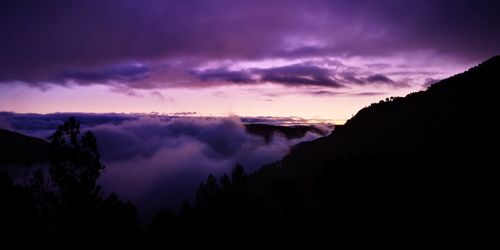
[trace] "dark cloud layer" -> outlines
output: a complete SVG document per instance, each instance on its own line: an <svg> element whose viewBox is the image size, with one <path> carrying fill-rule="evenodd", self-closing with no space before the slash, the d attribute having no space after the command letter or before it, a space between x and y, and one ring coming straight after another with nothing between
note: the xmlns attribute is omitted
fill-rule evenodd
<svg viewBox="0 0 500 250"><path fill-rule="evenodd" d="M372 75L366 78L366 81L370 82L381 83L394 83L394 81L388 77L384 75L380 74L374 74L376 75Z"/></svg>
<svg viewBox="0 0 500 250"><path fill-rule="evenodd" d="M195 71L191 74L203 81L223 81L242 84L263 83L275 83L290 86L317 86L339 88L344 87L332 78L334 74L330 69L312 65L300 64L293 64L291 65L276 67L272 67L265 69L252 69L236 71L224 68L210 69L198 71Z"/></svg>
<svg viewBox="0 0 500 250"><path fill-rule="evenodd" d="M249 72L243 71L233 71L226 68L215 68L217 69L199 70L195 70L190 73L196 77L205 82L210 81L229 82L236 83L253 83L257 81L251 77L253 76Z"/></svg>
<svg viewBox="0 0 500 250"><path fill-rule="evenodd" d="M269 69L261 70L262 75L261 77L261 81L266 82L270 82L293 85L312 85L330 87L338 88L343 86L331 78L331 73L328 69L316 66L296 64L287 66L270 68Z"/></svg>
<svg viewBox="0 0 500 250"><path fill-rule="evenodd" d="M500 2L493 0L466 1L446 0L441 1L421 0L398 1L394 0L371 1L353 0L263 1L172 1L156 0L134 1L130 0L46 1L25 1L8 0L0 2L0 32L2 36L0 47L0 82L21 81L40 87L47 83L66 83L72 81L80 84L137 81L144 81L130 85L135 88L163 86L157 82L168 82L175 77L170 74L161 74L157 78L149 79L152 68L144 65L156 65L164 63L172 68L180 63L185 65L178 70L187 75L203 63L225 60L233 61L283 58L290 60L315 57L389 57L399 53L429 51L438 56L469 62L477 62L500 52L500 33L497 29L500 24ZM296 75L265 74L263 78L271 82L288 84L337 86L337 82L330 78L316 75L307 77ZM214 72L196 76L203 80L213 79L233 83L251 83L249 76L235 71L228 71L221 74ZM143 62L143 66L135 67L127 62Z"/></svg>
<svg viewBox="0 0 500 250"><path fill-rule="evenodd" d="M0 128L12 129L23 133L29 135L43 138L47 138L56 128L70 117L73 116L80 122L82 128L86 129L101 125L120 125L125 122L131 121L135 121L146 118L158 119L165 122L180 118L184 118L187 116L192 118L213 120L214 119L222 119L217 117L197 117L197 112L178 112L168 115L164 115L155 113L147 114L134 114L112 113L58 113L44 114L28 113L24 114L9 112L0 112ZM298 117L282 117L261 116L257 117L238 117L244 123L255 123L275 125L302 125L307 124L311 121Z"/></svg>
<svg viewBox="0 0 500 250"><path fill-rule="evenodd" d="M109 124L118 125L126 121L137 120L139 116L119 114L101 114L79 113L64 113L42 114L22 114L7 112L0 112L0 118L3 122L3 128L12 129L19 131L25 134L43 138L47 138L54 130L71 116L73 116L80 121L83 128L88 128L103 124Z"/></svg>
<svg viewBox="0 0 500 250"><path fill-rule="evenodd" d="M401 81L396 81L385 75L380 73L374 74L370 72L348 72L353 68L342 64L341 66L347 68L347 73L337 69L318 66L311 62L306 63L294 64L284 66L261 69L252 68L238 71L225 68L206 69L192 72L192 75L198 78L202 81L211 82L218 82L222 81L240 84L273 83L289 86L312 86L332 88L343 88L349 85L385 85L393 87L405 87L409 85ZM316 91L305 91L304 93L316 95ZM403 72L397 72L399 75Z"/></svg>
<svg viewBox="0 0 500 250"><path fill-rule="evenodd" d="M92 70L77 70L62 72L59 77L63 80L82 82L103 83L116 81L120 81L125 82L134 81L147 78L150 72L150 68L145 65L137 64L131 64L127 65L117 65L105 68L101 68Z"/></svg>

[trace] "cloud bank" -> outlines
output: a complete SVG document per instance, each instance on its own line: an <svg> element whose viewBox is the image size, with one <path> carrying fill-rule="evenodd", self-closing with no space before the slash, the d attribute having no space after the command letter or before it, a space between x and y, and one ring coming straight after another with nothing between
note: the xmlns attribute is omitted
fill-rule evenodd
<svg viewBox="0 0 500 250"><path fill-rule="evenodd" d="M103 163L107 166L99 181L105 192L117 192L122 198L131 200L138 205L141 213L145 218L156 213L161 207L177 207L182 200L192 198L199 183L210 174L220 175L231 170L239 162L250 172L266 164L280 159L289 151L290 147L300 142L316 139L321 135L308 133L301 139L288 140L283 136L276 133L268 143L261 137L247 133L244 124L249 121L258 122L270 121L270 118L248 118L242 119L237 117L215 118L131 115L109 114L105 115L93 114L52 114L46 115L28 114L0 113L4 125L8 125L21 132L40 136L49 134L69 116L73 115L82 122L82 130L90 130L96 135ZM282 119L275 122L289 121L294 119Z"/></svg>
<svg viewBox="0 0 500 250"><path fill-rule="evenodd" d="M263 138L248 134L239 118L205 119L180 118L165 122L155 118L142 118L136 121L126 122L120 126L108 125L99 125L92 129L98 138L104 162L109 166L99 182L108 190L113 190L129 199L136 201L145 210L179 203L182 199L191 198L194 193L199 182L211 173L217 175L227 172L237 163L242 164L248 171L252 171L267 163L273 162L282 158L289 151L289 147L301 141L316 139L320 135L309 133L303 138L296 140L289 140L279 135L275 135L271 142L265 143Z"/></svg>

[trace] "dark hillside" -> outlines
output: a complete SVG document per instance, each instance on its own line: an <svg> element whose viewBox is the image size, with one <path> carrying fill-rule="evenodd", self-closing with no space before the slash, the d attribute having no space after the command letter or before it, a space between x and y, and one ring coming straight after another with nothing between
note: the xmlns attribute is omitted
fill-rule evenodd
<svg viewBox="0 0 500 250"><path fill-rule="evenodd" d="M325 226L330 228L329 232L338 236L377 235L411 237L423 232L434 235L441 233L489 233L483 229L483 223L488 224L493 214L493 197L498 197L496 172L499 131L498 113L500 100L497 96L500 82L500 57L493 58L463 73L444 80L423 91L398 98L388 98L363 109L343 126L337 128L331 135L309 142L299 144L281 161L264 167L247 178L236 205L232 196L223 196L232 187L227 180L219 187L213 178L206 181L210 192L200 189L198 197L209 197L198 202L194 209L196 225L203 227L206 223L223 221L221 228L236 228L243 231L258 228L262 234L279 232L285 234L321 233Z"/></svg>
<svg viewBox="0 0 500 250"><path fill-rule="evenodd" d="M30 165L40 163L44 163L48 161L49 143L41 139L36 138L23 135L16 132L0 129L0 166L5 165L17 165L15 164Z"/></svg>
<svg viewBox="0 0 500 250"><path fill-rule="evenodd" d="M267 143L272 139L273 135L279 134L282 135L289 140L301 138L305 136L309 132L324 136L328 133L312 125L308 126L307 125L287 126L280 126L264 124L246 124L245 127L248 133L263 137Z"/></svg>

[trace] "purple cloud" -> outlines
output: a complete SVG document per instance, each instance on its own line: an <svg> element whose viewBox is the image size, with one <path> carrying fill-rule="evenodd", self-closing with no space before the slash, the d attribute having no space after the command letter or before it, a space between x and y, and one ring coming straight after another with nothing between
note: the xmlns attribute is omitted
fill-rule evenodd
<svg viewBox="0 0 500 250"><path fill-rule="evenodd" d="M353 84L362 85L366 84L366 81L355 76L351 73L352 74L349 74L343 77L343 80L349 83Z"/></svg>
<svg viewBox="0 0 500 250"><path fill-rule="evenodd" d="M393 84L394 82L393 80L386 76L381 74L376 74L368 77L366 79L367 82L376 83Z"/></svg>
<svg viewBox="0 0 500 250"><path fill-rule="evenodd" d="M81 84L96 82L122 81L129 88L153 88L169 86L204 85L203 81L192 83L188 72L208 63L254 61L271 59L302 60L313 58L358 58L361 64L371 66L363 60L370 58L379 58L383 62L393 57L404 59L404 54L427 55L432 59L440 58L449 63L459 62L469 65L485 59L500 52L500 35L495 24L500 23L500 2L491 0L461 1L404 1L384 0L375 2L334 0L288 1L170 1L156 0L136 1L126 0L45 2L33 1L7 1L0 2L0 30L2 34L0 49L0 83L22 82L39 87L61 83L69 79ZM330 77L311 77L274 74L268 74L263 77L272 82L293 85L322 85L337 86L342 83ZM227 75L204 76L207 81L212 80L241 83L250 81L246 76L234 71ZM156 72L156 66L165 64L179 67L176 72ZM148 67L114 67L128 62L141 62ZM373 71L381 68L374 62Z"/></svg>
<svg viewBox="0 0 500 250"><path fill-rule="evenodd" d="M151 70L148 66L140 64L128 64L124 65L114 65L109 67L96 69L78 70L67 71L63 73L58 77L64 81L74 81L78 83L95 83L118 82L124 82L135 81L147 78L149 75Z"/></svg>
<svg viewBox="0 0 500 250"><path fill-rule="evenodd" d="M218 68L216 69L211 69L200 71L195 70L191 72L192 75L198 78L202 81L217 81L221 82L242 83L254 83L256 82L248 72L242 71L232 71L225 68Z"/></svg>
<svg viewBox="0 0 500 250"><path fill-rule="evenodd" d="M345 93L341 92L336 92L324 90L317 90L315 91L308 92L309 94L317 96L337 96Z"/></svg>
<svg viewBox="0 0 500 250"><path fill-rule="evenodd" d="M358 93L353 93L350 95L357 96L376 96L388 94L384 92L360 92Z"/></svg>
<svg viewBox="0 0 500 250"><path fill-rule="evenodd" d="M291 85L304 85L321 86L328 87L337 88L344 87L332 78L332 74L330 70L325 68L310 65L296 64L287 66L277 67L266 69L260 71L261 75L261 82L270 82Z"/></svg>
<svg viewBox="0 0 500 250"><path fill-rule="evenodd" d="M202 81L214 81L235 83L240 84L263 83L267 82L290 86L318 86L336 88L344 87L333 79L334 74L330 69L306 64L294 64L278 67L263 68L258 69L254 68L236 71L223 68L209 69L196 71L192 71L192 75L198 78Z"/></svg>

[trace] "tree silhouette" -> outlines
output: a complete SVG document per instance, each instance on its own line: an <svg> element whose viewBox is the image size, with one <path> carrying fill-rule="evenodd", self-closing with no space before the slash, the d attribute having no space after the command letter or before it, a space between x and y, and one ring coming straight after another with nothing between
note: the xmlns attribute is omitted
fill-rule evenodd
<svg viewBox="0 0 500 250"><path fill-rule="evenodd" d="M227 174L223 174L221 178L220 179L221 188L224 189L228 189L231 184L231 180Z"/></svg>
<svg viewBox="0 0 500 250"><path fill-rule="evenodd" d="M115 244L134 243L140 239L141 233L134 205L129 202L122 202L115 193L106 197L96 183L104 167L100 161L100 157L95 136L90 132L80 135L80 122L71 117L53 133L50 148L50 164L49 168L50 178L47 177L44 170L40 169L34 172L31 180L23 185L16 185L6 173L0 171L0 226L0 236L6 236L10 240L22 238L31 239L42 239L37 243L48 242L62 244L70 242L114 242Z"/></svg>
<svg viewBox="0 0 500 250"><path fill-rule="evenodd" d="M101 163L95 136L88 130L82 137L80 134L80 123L73 117L71 117L55 131L51 138L51 150L50 173L53 181L59 188L63 199L79 198L82 196L98 196L100 191L100 187L96 185L96 181L104 167Z"/></svg>
<svg viewBox="0 0 500 250"><path fill-rule="evenodd" d="M7 173L0 171L0 237L4 243L18 239L22 236L35 240L39 240L43 238L44 234L43 235L44 226L37 210L36 201L28 189L15 185L13 181Z"/></svg>
<svg viewBox="0 0 500 250"><path fill-rule="evenodd" d="M245 202L247 198L247 174L246 174L243 166L239 164L236 164L232 171L231 176L231 183L228 194L227 201L229 207L230 213L237 213L241 211L244 207Z"/></svg>
<svg viewBox="0 0 500 250"><path fill-rule="evenodd" d="M241 217L247 203L247 176L242 165L238 164L231 170L231 178L226 174L222 174L219 183L214 175L210 174L205 182L202 182L199 186L196 197L196 204L192 209L185 204L181 210L181 218L184 224L191 225L196 221L197 225L190 228L198 228L204 235L214 233L214 228L226 230L230 228L236 228L237 224L244 222Z"/></svg>
<svg viewBox="0 0 500 250"><path fill-rule="evenodd" d="M239 185L244 185L246 182L246 177L247 177L243 166L239 164L236 164L231 173L232 182Z"/></svg>
<svg viewBox="0 0 500 250"><path fill-rule="evenodd" d="M50 148L51 157L49 170L53 184L55 184L57 195L56 199L48 199L45 195L44 202L52 203L53 210L49 216L48 222L51 228L54 228L56 237L71 240L84 236L91 241L108 241L125 237L127 241L134 241L140 235L136 215L136 210L133 204L121 202L115 194L105 197L97 184L97 180L105 166L100 161L100 156L95 136L89 131L81 136L80 129L80 123L71 116L63 125L59 126L52 136ZM40 190L43 178L39 172L33 182L36 190Z"/></svg>

